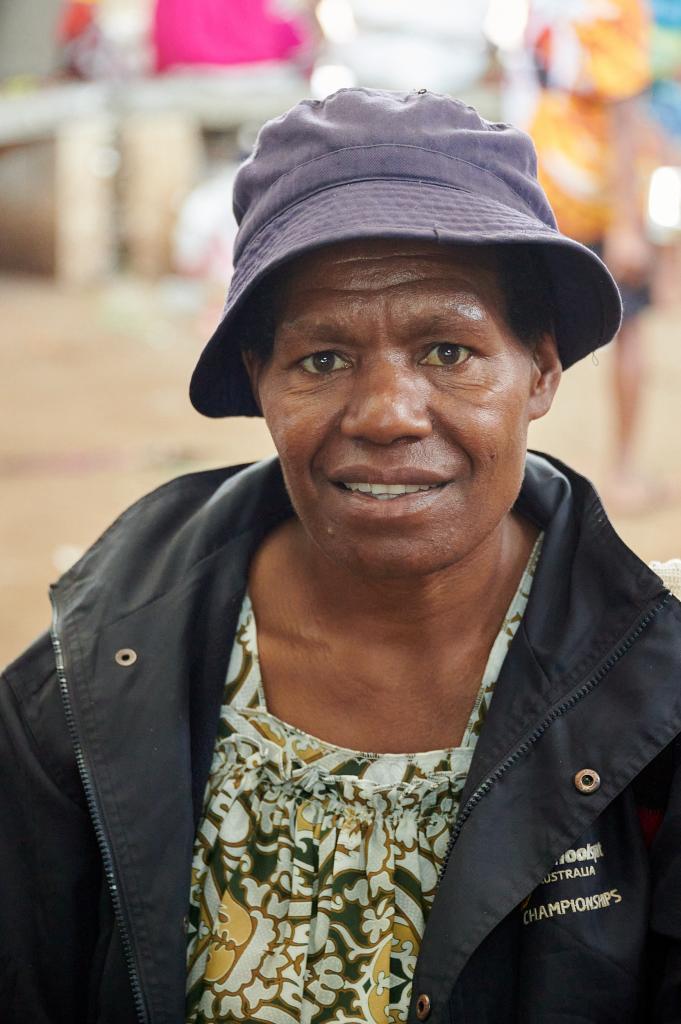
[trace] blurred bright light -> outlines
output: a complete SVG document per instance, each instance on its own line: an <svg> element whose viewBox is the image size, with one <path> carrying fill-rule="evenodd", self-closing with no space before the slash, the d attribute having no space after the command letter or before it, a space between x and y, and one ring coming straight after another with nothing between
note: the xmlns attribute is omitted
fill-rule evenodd
<svg viewBox="0 0 681 1024"><path fill-rule="evenodd" d="M313 98L322 99L341 88L353 87L357 84L355 75L350 68L342 65L327 64L315 67L310 78L310 87Z"/></svg>
<svg viewBox="0 0 681 1024"><path fill-rule="evenodd" d="M529 13L529 0L490 0L488 9L484 24L484 32L489 41L500 50L513 50L519 48L522 44Z"/></svg>
<svg viewBox="0 0 681 1024"><path fill-rule="evenodd" d="M316 14L323 32L327 40L332 43L341 44L348 42L356 33L356 25L352 7L349 0L320 0L316 8Z"/></svg>
<svg viewBox="0 0 681 1024"><path fill-rule="evenodd" d="M655 169L651 177L648 196L648 221L653 228L675 230L681 229L681 168L669 166L662 166Z"/></svg>

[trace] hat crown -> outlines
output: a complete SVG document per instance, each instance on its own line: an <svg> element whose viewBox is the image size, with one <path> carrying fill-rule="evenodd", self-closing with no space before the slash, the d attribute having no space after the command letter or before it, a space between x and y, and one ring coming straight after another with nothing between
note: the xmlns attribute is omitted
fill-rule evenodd
<svg viewBox="0 0 681 1024"><path fill-rule="evenodd" d="M266 123L259 133L254 150L237 173L234 191L234 210L240 229L235 258L258 229L288 206L325 187L373 177L425 180L485 195L539 219L550 228L555 228L555 218L537 179L536 152L529 136L510 125L486 121L471 107L456 99L423 90L407 93L364 88L342 89L322 100L303 100L283 115Z"/></svg>

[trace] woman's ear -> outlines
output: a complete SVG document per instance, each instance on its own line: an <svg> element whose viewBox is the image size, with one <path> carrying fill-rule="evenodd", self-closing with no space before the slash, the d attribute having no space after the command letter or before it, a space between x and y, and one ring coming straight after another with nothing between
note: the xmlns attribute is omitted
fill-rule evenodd
<svg viewBox="0 0 681 1024"><path fill-rule="evenodd" d="M533 361L532 381L529 399L528 412L528 417L530 421L538 420L549 412L562 375L562 367L555 338L552 333L544 332L535 343L532 357Z"/></svg>
<svg viewBox="0 0 681 1024"><path fill-rule="evenodd" d="M241 353L243 363L249 379L254 399L259 410L262 414L262 408L259 395L259 389L260 377L262 369L262 361L252 350L246 350Z"/></svg>

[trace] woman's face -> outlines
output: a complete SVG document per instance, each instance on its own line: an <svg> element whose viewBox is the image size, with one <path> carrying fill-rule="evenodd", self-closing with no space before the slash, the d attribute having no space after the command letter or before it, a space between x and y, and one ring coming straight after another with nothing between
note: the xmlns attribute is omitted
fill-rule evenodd
<svg viewBox="0 0 681 1024"><path fill-rule="evenodd" d="M548 412L561 372L553 338L547 335L531 348L517 339L506 325L504 300L493 250L381 240L345 243L310 254L292 266L278 296L273 354L265 363L246 358L253 388L275 443L292 503L307 536L336 564L376 578L428 575L464 559L506 520L522 483L528 423Z"/></svg>

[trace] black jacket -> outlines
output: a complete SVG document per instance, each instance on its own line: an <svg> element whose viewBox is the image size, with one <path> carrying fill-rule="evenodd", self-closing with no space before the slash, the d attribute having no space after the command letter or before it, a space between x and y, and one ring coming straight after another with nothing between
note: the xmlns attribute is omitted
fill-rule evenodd
<svg viewBox="0 0 681 1024"><path fill-rule="evenodd" d="M506 659L475 754L453 834L450 856L430 917L416 969L410 1021L416 1021L416 996L427 993L436 1024L611 1024L681 1022L681 786L676 739L681 731L681 606L657 577L616 537L590 484L558 463L530 455L518 509L545 530L544 546L527 610ZM270 461L249 468L194 474L171 482L132 506L53 589L53 639L41 638L5 672L0 699L0 1021L63 1024L180 1024L184 1020L185 930L193 840L212 754L223 684L250 558L268 529L292 513L276 461ZM585 767L599 773L602 785L589 795L576 788L574 776ZM643 838L662 821L649 851Z"/></svg>

